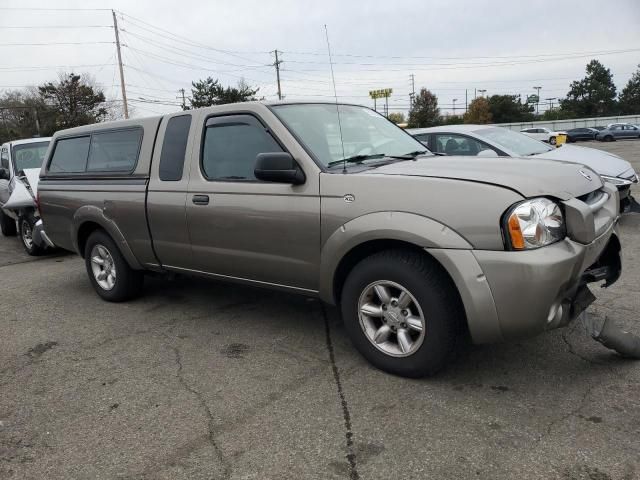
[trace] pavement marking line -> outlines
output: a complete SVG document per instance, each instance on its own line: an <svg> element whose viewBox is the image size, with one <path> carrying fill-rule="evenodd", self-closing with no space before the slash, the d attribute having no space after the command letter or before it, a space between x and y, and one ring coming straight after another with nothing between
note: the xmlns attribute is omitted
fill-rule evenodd
<svg viewBox="0 0 640 480"><path fill-rule="evenodd" d="M357 468L357 459L354 447L352 427L351 420L351 416L342 385L339 370L336 363L334 348L332 343L330 326L327 314L324 305L321 304L321 310L325 325L326 339L326 344L332 369L333 375L337 390L340 399L343 412L344 421L346 432L345 432L347 452L346 457L349 464L350 474L350 480L359 480L360 478Z"/></svg>

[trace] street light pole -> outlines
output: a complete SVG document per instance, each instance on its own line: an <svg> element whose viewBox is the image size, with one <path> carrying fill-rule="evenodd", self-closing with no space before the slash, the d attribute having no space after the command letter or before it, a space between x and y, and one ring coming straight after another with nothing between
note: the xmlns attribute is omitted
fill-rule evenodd
<svg viewBox="0 0 640 480"><path fill-rule="evenodd" d="M478 92L482 95L480 96L484 96L484 94L485 94L487 90L485 89L478 89Z"/></svg>
<svg viewBox="0 0 640 480"><path fill-rule="evenodd" d="M455 98L453 100L453 114L455 117L456 105L456 101L459 99Z"/></svg>
<svg viewBox="0 0 640 480"><path fill-rule="evenodd" d="M536 111L536 115L539 115L539 107L540 91L542 87L540 86L534 86L533 89L537 90L537 94Z"/></svg>

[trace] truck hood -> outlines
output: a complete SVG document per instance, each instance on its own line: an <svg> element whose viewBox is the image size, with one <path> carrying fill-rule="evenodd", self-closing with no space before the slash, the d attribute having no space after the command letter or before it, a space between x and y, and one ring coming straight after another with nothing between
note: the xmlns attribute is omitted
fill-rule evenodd
<svg viewBox="0 0 640 480"><path fill-rule="evenodd" d="M534 158L540 158L567 161L586 165L600 175L606 175L615 177L629 170L632 166L629 162L614 154L592 148L570 145L564 145L551 151L532 156Z"/></svg>
<svg viewBox="0 0 640 480"><path fill-rule="evenodd" d="M565 200L592 192L603 186L600 177L589 169L573 163L551 160L507 157L489 158L444 156L418 158L414 161L397 162L367 171L368 174L417 176L454 179L497 185L516 191L525 197L550 196Z"/></svg>

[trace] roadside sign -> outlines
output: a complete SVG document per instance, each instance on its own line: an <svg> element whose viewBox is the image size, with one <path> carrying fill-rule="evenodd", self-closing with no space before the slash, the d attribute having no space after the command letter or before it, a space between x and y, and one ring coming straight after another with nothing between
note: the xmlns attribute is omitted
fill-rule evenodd
<svg viewBox="0 0 640 480"><path fill-rule="evenodd" d="M533 94L527 96L527 103L539 103L539 96L535 94Z"/></svg>
<svg viewBox="0 0 640 480"><path fill-rule="evenodd" d="M384 98L388 98L392 93L394 91L390 88L385 88L387 89L381 89L369 91L369 94L372 99Z"/></svg>

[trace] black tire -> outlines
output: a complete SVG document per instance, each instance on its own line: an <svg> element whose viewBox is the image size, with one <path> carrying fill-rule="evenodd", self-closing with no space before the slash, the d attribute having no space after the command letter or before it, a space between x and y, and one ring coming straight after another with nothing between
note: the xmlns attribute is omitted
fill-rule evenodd
<svg viewBox="0 0 640 480"><path fill-rule="evenodd" d="M343 287L341 299L341 308L345 327L352 342L359 352L377 368L393 374L414 378L433 375L442 369L452 358L458 341L462 336L462 329L465 319L459 296L451 280L436 262L423 254L409 250L387 250L368 257L355 266L348 276ZM423 341L412 354L400 357L391 355L376 347L362 329L359 311L359 299L372 283L382 280L392 282L402 286L414 297L422 310L425 325Z"/></svg>
<svg viewBox="0 0 640 480"><path fill-rule="evenodd" d="M610 142L614 141L614 137L610 135L608 135L604 137L604 141L609 142Z"/></svg>
<svg viewBox="0 0 640 480"><path fill-rule="evenodd" d="M122 255L112 238L104 230L95 230L89 237L86 242L84 254L87 273L92 284L98 295L105 300L111 302L121 302L129 300L138 296L141 292L144 280L143 272L132 269ZM97 245L105 248L109 254L116 273L112 288L108 289L100 285L93 271L92 253Z"/></svg>
<svg viewBox="0 0 640 480"><path fill-rule="evenodd" d="M0 230L4 236L10 237L11 236L16 236L17 232L16 223L13 219L5 214L0 209Z"/></svg>
<svg viewBox="0 0 640 480"><path fill-rule="evenodd" d="M19 236L22 244L27 254L34 256L38 256L43 254L46 249L35 244L32 237L36 221L34 217L30 215L23 215L18 218Z"/></svg>

